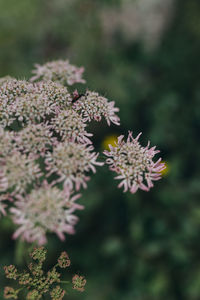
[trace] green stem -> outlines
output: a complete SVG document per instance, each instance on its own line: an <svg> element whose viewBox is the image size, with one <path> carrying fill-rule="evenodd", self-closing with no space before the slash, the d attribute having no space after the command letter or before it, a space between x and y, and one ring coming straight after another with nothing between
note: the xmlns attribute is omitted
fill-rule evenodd
<svg viewBox="0 0 200 300"><path fill-rule="evenodd" d="M70 283L70 281L60 281L60 283Z"/></svg>

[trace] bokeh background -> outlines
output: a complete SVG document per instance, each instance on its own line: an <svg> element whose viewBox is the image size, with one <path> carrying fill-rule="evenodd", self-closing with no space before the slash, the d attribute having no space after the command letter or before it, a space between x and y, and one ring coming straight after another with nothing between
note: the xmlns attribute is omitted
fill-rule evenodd
<svg viewBox="0 0 200 300"><path fill-rule="evenodd" d="M126 134L129 129L136 135L143 131L142 143L146 144L148 139L162 151L162 156L167 165L167 169L162 180L148 193L141 191L134 195L124 193L117 188L117 182L113 180L113 174L105 167L101 168L89 183L89 188L82 193L82 201L86 210L79 212L80 221L75 236L68 236L65 243L60 242L54 235L48 235L48 265L53 264L62 250L67 250L72 260L72 266L66 278L77 272L87 277L87 287L84 293L73 292L68 288L68 299L76 300L196 300L200 299L200 176L199 168L200 155L199 133L200 127L200 2L196 0L20 0L0 0L0 76L10 75L19 78L29 78L34 63L44 63L50 60L69 58L71 63L84 66L86 70L87 87L97 91L116 103L120 107L121 127L113 126L109 128L103 123L91 124L91 130L95 135L94 143L100 152L109 139L111 142L115 135ZM11 284L3 276L2 265L14 263L23 268L27 254L27 245L10 239L14 228L8 218L0 218L0 296L2 300L2 286Z"/></svg>

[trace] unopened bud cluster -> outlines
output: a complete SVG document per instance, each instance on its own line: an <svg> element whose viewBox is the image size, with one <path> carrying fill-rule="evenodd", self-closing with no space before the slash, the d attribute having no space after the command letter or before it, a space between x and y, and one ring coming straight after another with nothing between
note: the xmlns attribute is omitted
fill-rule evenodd
<svg viewBox="0 0 200 300"><path fill-rule="evenodd" d="M78 290L78 291L83 292L84 290L84 288L86 284L86 278L85 280L84 276L80 276L76 274L76 275L73 276L72 281L73 285L73 289Z"/></svg>
<svg viewBox="0 0 200 300"><path fill-rule="evenodd" d="M36 300L40 299L44 296L49 294L51 299L56 300L62 300L66 292L65 289L61 288L61 284L66 284L66 281L62 281L60 272L56 270L58 267L63 268L69 267L71 263L68 254L63 251L58 259L57 264L48 271L44 272L43 268L43 264L46 258L46 249L43 247L35 248L30 254L33 261L28 266L28 271L19 272L14 265L6 266L4 267L5 275L9 279L17 280L19 285L18 290L8 286L4 288L4 299L20 299L19 295L22 290L27 291L26 300ZM82 292L86 283L86 281L83 276L74 275L72 279L72 288Z"/></svg>

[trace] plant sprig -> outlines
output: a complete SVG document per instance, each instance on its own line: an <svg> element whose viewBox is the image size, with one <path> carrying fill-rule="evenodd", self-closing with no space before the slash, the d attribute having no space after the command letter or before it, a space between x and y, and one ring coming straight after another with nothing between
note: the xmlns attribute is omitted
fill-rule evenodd
<svg viewBox="0 0 200 300"><path fill-rule="evenodd" d="M52 300L62 300L66 292L63 288L61 288L60 284L69 284L71 281L62 281L60 278L61 275L57 268L67 268L70 266L71 262L68 255L65 251L61 253L57 261L57 264L52 267L51 269L44 273L43 264L46 258L47 250L43 247L38 247L33 250L30 255L32 262L28 264L28 271L24 270L21 274L14 265L5 266L4 269L6 277L10 279L17 280L19 285L22 287L16 289L6 286L4 289L4 299L18 299L18 294L23 290L27 291L26 298L24 299L31 300L35 300L44 299L45 295L49 294ZM73 289L83 292L86 283L86 279L82 276L75 274L72 279Z"/></svg>

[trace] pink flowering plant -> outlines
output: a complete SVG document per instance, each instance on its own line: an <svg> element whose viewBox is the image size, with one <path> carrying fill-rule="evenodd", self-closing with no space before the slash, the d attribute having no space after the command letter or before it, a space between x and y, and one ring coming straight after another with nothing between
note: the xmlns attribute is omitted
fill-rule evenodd
<svg viewBox="0 0 200 300"><path fill-rule="evenodd" d="M95 152L92 140L92 133L88 132L88 124L93 120L99 122L104 118L109 126L111 124L120 125L120 120L117 114L119 110L115 105L115 101L110 101L97 93L87 89L84 94L80 94L77 90L72 87L75 83L86 83L82 76L84 71L83 67L79 68L66 61L59 60L36 66L33 72L34 76L28 81L15 79L8 76L0 79L0 215L9 215L16 226L13 238L20 238L28 242L42 245L47 242L46 233L51 232L56 233L61 240L65 240L65 234L74 234L77 221L76 211L85 208L76 201L81 197L79 190L86 187L91 174L96 172L96 168L101 166L105 163L98 159L99 154ZM135 139L130 131L126 141L124 136L120 136L114 146L109 145L110 151L105 150L104 154L111 171L117 174L116 179L120 180L118 187L123 187L125 192L129 191L134 194L139 188L146 191L153 187L153 181L161 179L161 173L165 166L160 159L154 161L154 155L160 152L149 145L143 147L139 141L140 133Z"/></svg>

